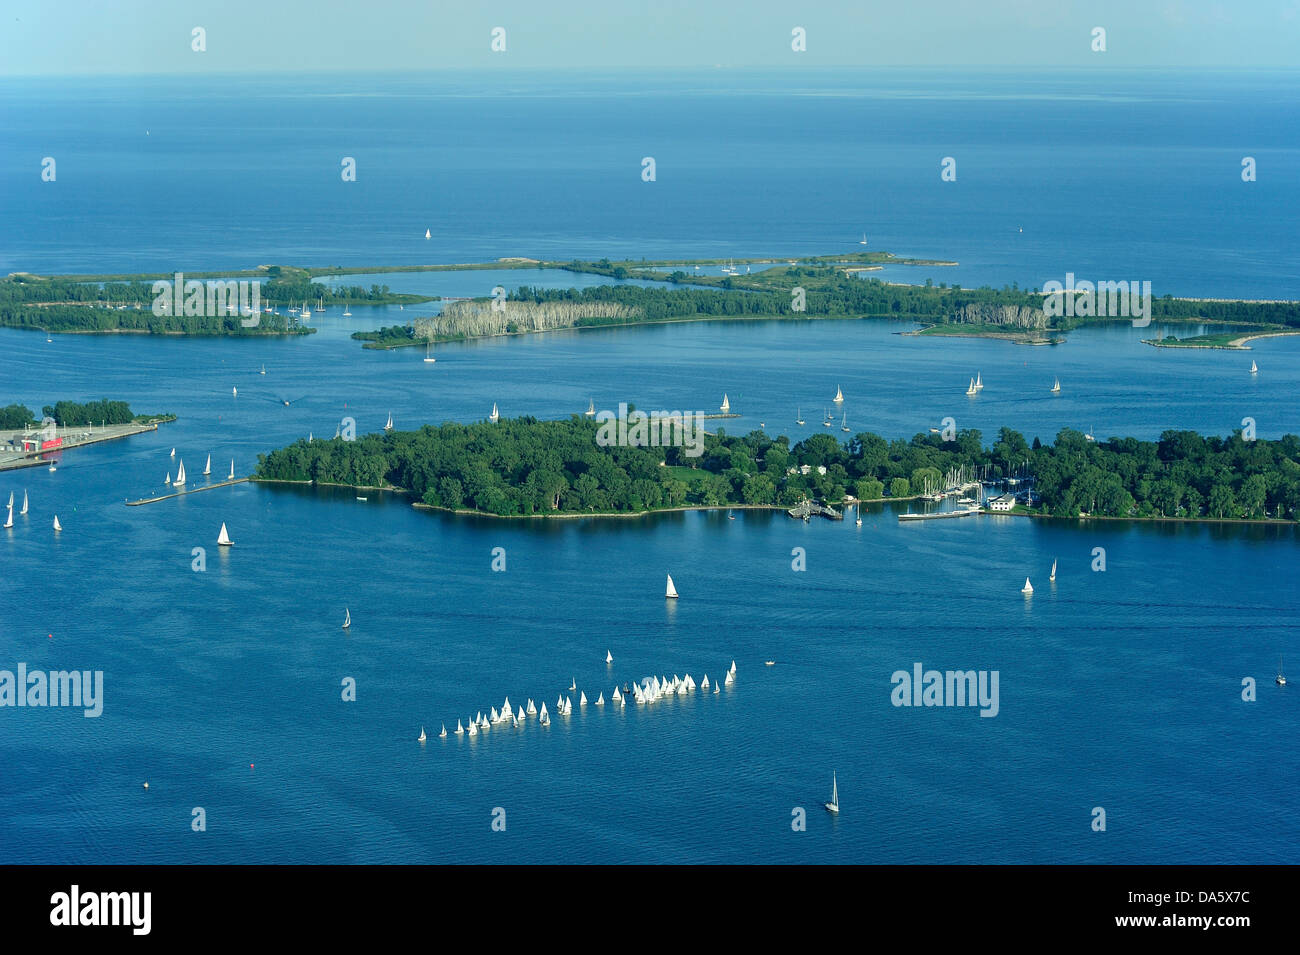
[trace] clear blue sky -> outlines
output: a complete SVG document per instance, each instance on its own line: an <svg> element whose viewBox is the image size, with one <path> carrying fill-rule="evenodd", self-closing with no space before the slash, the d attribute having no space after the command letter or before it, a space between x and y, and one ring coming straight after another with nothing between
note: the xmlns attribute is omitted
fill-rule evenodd
<svg viewBox="0 0 1300 955"><path fill-rule="evenodd" d="M457 68L661 68L871 66L1079 67L1300 68L1300 0L887 0L746 0L502 0L490 3L438 0L143 0L0 0L0 76L216 72L410 70ZM1107 29L1107 53L1090 51L1090 30L1098 25ZM505 27L508 52L494 55L489 48L491 29ZM791 52L791 29L799 25L807 30L807 53ZM191 51L191 29L206 28L207 53Z"/></svg>

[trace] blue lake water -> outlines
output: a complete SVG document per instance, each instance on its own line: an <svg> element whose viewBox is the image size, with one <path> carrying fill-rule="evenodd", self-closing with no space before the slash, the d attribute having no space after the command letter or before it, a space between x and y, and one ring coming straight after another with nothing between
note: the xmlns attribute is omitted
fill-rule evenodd
<svg viewBox="0 0 1300 955"><path fill-rule="evenodd" d="M210 452L217 475L308 433L329 436L346 414L364 431L504 413L552 418L595 406L714 410L725 391L741 417L724 426L807 436L839 386L850 427L907 439L950 418L992 439L1004 424L1048 441L1063 427L1151 439L1172 427L1225 435L1252 416L1262 438L1297 432L1300 340L1257 340L1250 354L1149 348L1155 328L1093 328L1056 347L900 336L911 325L869 321L698 323L560 333L441 346L431 366L417 350L365 351L347 336L405 314L357 307L312 318L318 334L288 341L56 336L0 330L2 403L110 397L181 416L155 433L65 453L59 468L0 473L0 494L30 492L31 513L0 535L0 668L104 670L104 715L61 709L0 709L0 862L784 861L789 862L1288 862L1296 837L1293 760L1300 702L1271 683L1279 655L1297 656L1296 529L985 518L901 525L890 508L869 508L862 525L794 522L778 511L689 512L634 519L509 522L417 512L398 494L241 485L135 508L122 502L162 491L172 446L194 476ZM380 99L314 79L187 86L2 84L0 268L41 271L480 260L502 256L776 255L852 251L865 228L877 247L962 261L935 281L1039 283L1067 272L1150 278L1185 294L1295 296L1294 178L1239 182L1240 141L1274 167L1295 160L1294 82L1163 76L1018 78L915 75L903 82L868 73L781 85L760 77L697 78L481 89L370 79ZM589 697L650 674L719 678L734 658L736 683L644 707L588 707L552 724L438 740L439 726L530 697L551 707L573 679ZM892 673L924 667L999 671L1000 709L893 707ZM504 271L348 277L427 294L480 295L484 284L542 284L538 272ZM40 186L33 156L60 155L57 192ZM361 181L338 182L338 155L358 154ZM939 184L938 157L959 155L959 183ZM640 183L639 159L658 156L659 182ZM844 812L822 812L834 770ZM207 833L190 831L193 807L207 810ZM1258 680L1258 701L1241 701L1242 678ZM808 832L791 831L793 808L808 810ZM976 371L987 386L976 400L963 394ZM1096 806L1107 810L1107 832L1089 828ZM581 286L589 277L550 273L555 284ZM491 831L493 808L506 810L506 833ZM193 547L206 548L206 571L192 571ZM793 548L806 549L807 571L792 571ZM356 679L356 702L340 699L344 678ZM223 521L236 546L214 546ZM682 598L662 598L668 572Z"/></svg>

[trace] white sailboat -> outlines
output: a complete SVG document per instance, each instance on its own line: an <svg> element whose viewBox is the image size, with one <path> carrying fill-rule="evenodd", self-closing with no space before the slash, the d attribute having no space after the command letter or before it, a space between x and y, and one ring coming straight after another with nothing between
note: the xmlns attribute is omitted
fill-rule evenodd
<svg viewBox="0 0 1300 955"><path fill-rule="evenodd" d="M733 684L734 680L734 676L732 672L728 671L725 675L724 681L724 685L729 685ZM715 687L716 690L716 684Z"/></svg>
<svg viewBox="0 0 1300 955"><path fill-rule="evenodd" d="M527 703L526 710L527 715L533 715L537 713L537 709L534 702L532 698L529 698Z"/></svg>
<svg viewBox="0 0 1300 955"><path fill-rule="evenodd" d="M349 629L351 625L350 610L345 607L345 619L342 625L342 629Z"/></svg>
<svg viewBox="0 0 1300 955"><path fill-rule="evenodd" d="M863 245L863 246L867 245L867 238L865 232L864 232L861 239L858 244Z"/></svg>
<svg viewBox="0 0 1300 955"><path fill-rule="evenodd" d="M232 387L232 396L237 397L237 387L233 386Z"/></svg>
<svg viewBox="0 0 1300 955"><path fill-rule="evenodd" d="M839 810L837 784L837 779L833 771L833 781L832 792L830 801L824 804L826 809L832 813L838 814Z"/></svg>
<svg viewBox="0 0 1300 955"><path fill-rule="evenodd" d="M587 705L587 699L583 691L580 695L579 705L583 706Z"/></svg>
<svg viewBox="0 0 1300 955"><path fill-rule="evenodd" d="M1028 595L1032 595L1034 591L1031 583L1029 578L1027 577L1024 585L1021 590L1022 594Z"/></svg>
<svg viewBox="0 0 1300 955"><path fill-rule="evenodd" d="M1057 559L1054 559L1049 579L1050 582L1054 582L1056 578L1057 563Z"/></svg>
<svg viewBox="0 0 1300 955"><path fill-rule="evenodd" d="M304 302L300 312L300 317L304 319L309 319L312 313Z"/></svg>
<svg viewBox="0 0 1300 955"><path fill-rule="evenodd" d="M232 458L230 467L229 478L227 479L234 480L234 461Z"/></svg>
<svg viewBox="0 0 1300 955"><path fill-rule="evenodd" d="M1282 658L1279 656L1279 669L1275 681L1278 686L1285 686L1287 682L1283 672L1282 662Z"/></svg>
<svg viewBox="0 0 1300 955"><path fill-rule="evenodd" d="M233 542L228 534L226 524L223 522L220 529L217 543L220 546L232 546Z"/></svg>
<svg viewBox="0 0 1300 955"><path fill-rule="evenodd" d="M172 482L171 481L171 475L170 471L168 471L165 478L165 482L164 482L166 486L170 486Z"/></svg>
<svg viewBox="0 0 1300 955"><path fill-rule="evenodd" d="M970 379L970 382L967 390L966 391L966 396L974 396L978 393L976 388L974 379Z"/></svg>
<svg viewBox="0 0 1300 955"><path fill-rule="evenodd" d="M53 519L53 530L57 531L61 531L63 529L60 523L57 515L55 515Z"/></svg>
<svg viewBox="0 0 1300 955"><path fill-rule="evenodd" d="M576 677L571 679L571 685L568 689L571 691L575 691L577 689L576 684Z"/></svg>
<svg viewBox="0 0 1300 955"><path fill-rule="evenodd" d="M607 648L607 653L605 661L607 664L611 664L613 661L612 655Z"/></svg>
<svg viewBox="0 0 1300 955"><path fill-rule="evenodd" d="M844 400L840 387L837 384L837 391L835 396L833 400L836 403L842 403Z"/></svg>
<svg viewBox="0 0 1300 955"><path fill-rule="evenodd" d="M595 416L596 412L594 405L594 398L589 400L589 406L585 413L586 416L591 417Z"/></svg>
<svg viewBox="0 0 1300 955"><path fill-rule="evenodd" d="M846 433L850 432L850 428L847 426L846 419L846 411L842 416L842 423L841 430Z"/></svg>
<svg viewBox="0 0 1300 955"><path fill-rule="evenodd" d="M1250 370L1250 374L1257 374L1258 370L1256 362L1253 359Z"/></svg>
<svg viewBox="0 0 1300 955"><path fill-rule="evenodd" d="M1054 383L1051 389L1050 388L1051 393L1057 394L1061 392L1061 387L1059 382L1059 378L1055 378Z"/></svg>
<svg viewBox="0 0 1300 955"><path fill-rule="evenodd" d="M476 723L471 722L468 727L467 734L472 737L472 736L476 736L478 732L478 728Z"/></svg>
<svg viewBox="0 0 1300 955"><path fill-rule="evenodd" d="M979 372L977 372L977 376L975 380L975 387L977 391L983 390L983 385L981 376Z"/></svg>
<svg viewBox="0 0 1300 955"><path fill-rule="evenodd" d="M174 458L175 456L175 448L173 447L170 452L170 457Z"/></svg>
<svg viewBox="0 0 1300 955"><path fill-rule="evenodd" d="M206 476L211 474L211 456L209 452L206 462L205 467L202 474Z"/></svg>
<svg viewBox="0 0 1300 955"><path fill-rule="evenodd" d="M28 496L25 490L21 511L20 509L20 515L25 515L28 511Z"/></svg>
<svg viewBox="0 0 1300 955"><path fill-rule="evenodd" d="M446 738L448 734L444 723L441 728L440 735L439 733L439 738Z"/></svg>
<svg viewBox="0 0 1300 955"><path fill-rule="evenodd" d="M176 487L182 487L186 482L186 477L183 460L181 460L176 478L172 485Z"/></svg>
<svg viewBox="0 0 1300 955"><path fill-rule="evenodd" d="M459 718L457 727L455 731L456 735L463 735L465 731L462 721Z"/></svg>
<svg viewBox="0 0 1300 955"><path fill-rule="evenodd" d="M424 727L421 725L421 731L419 736L417 739L418 742L425 742L427 738Z"/></svg>
<svg viewBox="0 0 1300 955"><path fill-rule="evenodd" d="M394 429L391 413L388 416L387 421L384 427L384 431L390 431Z"/></svg>
<svg viewBox="0 0 1300 955"><path fill-rule="evenodd" d="M423 360L426 363L436 363L436 359L431 354L431 342L426 342L426 354Z"/></svg>
<svg viewBox="0 0 1300 955"><path fill-rule="evenodd" d="M550 724L550 720L545 703L543 703L539 715L539 725L546 726Z"/></svg>
<svg viewBox="0 0 1300 955"><path fill-rule="evenodd" d="M666 592L666 599L669 598L675 599L679 596L677 592L671 574L667 575Z"/></svg>
<svg viewBox="0 0 1300 955"><path fill-rule="evenodd" d="M352 317L352 313L350 311L350 303L345 302L345 310L342 314L342 317Z"/></svg>
<svg viewBox="0 0 1300 955"><path fill-rule="evenodd" d="M263 364L259 373L261 375L266 375L266 372L265 365Z"/></svg>
<svg viewBox="0 0 1300 955"><path fill-rule="evenodd" d="M603 691L601 691L595 703L596 706L602 706L606 703L603 695Z"/></svg>
<svg viewBox="0 0 1300 955"><path fill-rule="evenodd" d="M6 521L2 527L6 529L14 527L13 510L12 500L8 506L8 512Z"/></svg>
<svg viewBox="0 0 1300 955"><path fill-rule="evenodd" d="M621 702L623 698L621 693L617 685L614 689L611 699L615 702Z"/></svg>
<svg viewBox="0 0 1300 955"><path fill-rule="evenodd" d="M737 673L737 667L733 658L729 669L729 673L733 676Z"/></svg>
<svg viewBox="0 0 1300 955"><path fill-rule="evenodd" d="M803 426L805 422L803 418L802 419L801 409L797 406L796 422L799 426Z"/></svg>
<svg viewBox="0 0 1300 955"><path fill-rule="evenodd" d="M431 230L426 228L426 232L425 236L426 240L431 239Z"/></svg>
<svg viewBox="0 0 1300 955"><path fill-rule="evenodd" d="M723 413L728 413L730 410L730 406L728 397L726 393L724 393L724 397L720 406L720 411Z"/></svg>
<svg viewBox="0 0 1300 955"><path fill-rule="evenodd" d="M564 704L564 709L563 711L564 715L571 715L572 711L572 699L566 696Z"/></svg>
<svg viewBox="0 0 1300 955"><path fill-rule="evenodd" d="M491 422L495 422L499 420L500 416L498 408L496 403L494 402L493 408L491 414L489 415L489 419Z"/></svg>

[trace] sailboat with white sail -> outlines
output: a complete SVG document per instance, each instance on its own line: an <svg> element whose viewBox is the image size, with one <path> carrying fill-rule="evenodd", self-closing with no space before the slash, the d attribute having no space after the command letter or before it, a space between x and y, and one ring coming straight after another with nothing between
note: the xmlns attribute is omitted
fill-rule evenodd
<svg viewBox="0 0 1300 955"><path fill-rule="evenodd" d="M1058 394L1061 392L1061 388L1059 378L1055 378L1054 383L1050 391L1050 392L1054 394Z"/></svg>
<svg viewBox="0 0 1300 955"><path fill-rule="evenodd" d="M797 409L796 422L798 426L803 426L805 422L802 417L801 410L797 405Z"/></svg>
<svg viewBox="0 0 1300 955"><path fill-rule="evenodd" d="M342 625L342 629L350 629L351 624L350 611L349 609L345 607L345 619Z"/></svg>
<svg viewBox="0 0 1300 955"><path fill-rule="evenodd" d="M165 478L165 482L164 482L166 486L170 486L172 484L170 471L168 471Z"/></svg>
<svg viewBox="0 0 1300 955"><path fill-rule="evenodd" d="M835 396L832 400L836 403L841 403L844 401L844 397L842 391L837 384L837 391Z"/></svg>
<svg viewBox="0 0 1300 955"><path fill-rule="evenodd" d="M594 417L596 413L596 410L594 406L594 398L589 400L589 406L584 414L589 417Z"/></svg>
<svg viewBox="0 0 1300 955"><path fill-rule="evenodd" d="M7 518L3 526L6 529L14 527L14 522L12 498L8 506L8 511Z"/></svg>
<svg viewBox="0 0 1300 955"><path fill-rule="evenodd" d="M211 456L209 452L206 460L205 467L202 474L206 476L211 474Z"/></svg>
<svg viewBox="0 0 1300 955"><path fill-rule="evenodd" d="M970 379L970 382L967 390L966 391L966 396L973 396L977 395L978 391L976 387L974 379Z"/></svg>
<svg viewBox="0 0 1300 955"><path fill-rule="evenodd" d="M499 420L500 416L497 404L494 402L493 408L491 413L489 416L489 420L494 423Z"/></svg>
<svg viewBox="0 0 1300 955"><path fill-rule="evenodd" d="M392 431L394 428L392 417L390 412L383 430L388 431Z"/></svg>
<svg viewBox="0 0 1300 955"><path fill-rule="evenodd" d="M830 813L839 814L839 809L837 783L837 778L833 771L833 782L831 799L823 805Z"/></svg>
<svg viewBox="0 0 1300 955"><path fill-rule="evenodd" d="M980 391L984 388L981 375L978 371L975 381L975 387L976 391Z"/></svg>
<svg viewBox="0 0 1300 955"><path fill-rule="evenodd" d="M61 531L63 528L56 514L53 519L53 530L57 532Z"/></svg>
<svg viewBox="0 0 1300 955"><path fill-rule="evenodd" d="M613 660L612 655L607 648L607 653L605 661L607 665L612 664Z"/></svg>
<svg viewBox="0 0 1300 955"><path fill-rule="evenodd" d="M28 510L28 496L25 490L23 500L22 507L19 513L23 515L27 514Z"/></svg>
<svg viewBox="0 0 1300 955"><path fill-rule="evenodd" d="M235 475L234 474L234 461L232 458L229 475L229 480L233 480Z"/></svg>
<svg viewBox="0 0 1300 955"><path fill-rule="evenodd" d="M446 738L448 734L444 722L441 727L441 730L439 734L439 738Z"/></svg>
<svg viewBox="0 0 1300 955"><path fill-rule="evenodd" d="M352 313L350 311L350 303L345 302L345 309L343 313L342 312L342 317L352 317Z"/></svg>
<svg viewBox="0 0 1300 955"><path fill-rule="evenodd" d="M1250 370L1250 374L1257 374L1258 370L1256 362L1253 359Z"/></svg>
<svg viewBox="0 0 1300 955"><path fill-rule="evenodd" d="M264 376L266 373L265 365L263 363L262 365L259 374Z"/></svg>
<svg viewBox="0 0 1300 955"><path fill-rule="evenodd" d="M173 483L173 486L178 487L184 486L186 482L186 477L183 460L181 460L176 478Z"/></svg>
<svg viewBox="0 0 1300 955"><path fill-rule="evenodd" d="M436 358L431 355L431 342L426 341L426 354L423 360L426 363L436 363Z"/></svg>
<svg viewBox="0 0 1300 955"><path fill-rule="evenodd" d="M1056 579L1057 564L1057 560L1054 558L1049 578L1049 582L1054 582Z"/></svg>
<svg viewBox="0 0 1300 955"><path fill-rule="evenodd" d="M850 432L850 428L847 426L846 415L846 411L842 416L842 420L841 431L846 433Z"/></svg>
<svg viewBox="0 0 1300 955"><path fill-rule="evenodd" d="M1282 661L1282 657L1279 657L1279 667L1275 682L1279 686L1285 686L1287 682L1283 672Z"/></svg>
<svg viewBox="0 0 1300 955"><path fill-rule="evenodd" d="M312 314L305 302L304 302L300 312L300 317L303 319L309 319Z"/></svg>
<svg viewBox="0 0 1300 955"><path fill-rule="evenodd" d="M226 524L223 522L220 529L217 543L220 546L232 546L233 542L229 536L228 533Z"/></svg>
<svg viewBox="0 0 1300 955"><path fill-rule="evenodd" d="M1034 591L1029 578L1027 577L1024 585L1021 590L1022 594L1027 596L1032 595Z"/></svg>
<svg viewBox="0 0 1300 955"><path fill-rule="evenodd" d="M417 741L422 743L426 741L427 737L423 726L421 726L421 730L420 734L417 739Z"/></svg>
<svg viewBox="0 0 1300 955"><path fill-rule="evenodd" d="M673 580L670 574L667 575L666 590L666 599L677 599L679 596L674 584Z"/></svg>
<svg viewBox="0 0 1300 955"><path fill-rule="evenodd" d="M724 393L724 397L720 406L720 411L723 413L729 413L730 409L729 399L726 393Z"/></svg>

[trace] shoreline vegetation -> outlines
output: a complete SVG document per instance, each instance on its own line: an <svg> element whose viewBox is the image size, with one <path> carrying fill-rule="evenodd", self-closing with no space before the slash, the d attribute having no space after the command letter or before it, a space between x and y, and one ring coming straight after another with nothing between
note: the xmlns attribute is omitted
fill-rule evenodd
<svg viewBox="0 0 1300 955"><path fill-rule="evenodd" d="M395 293L386 285L326 287L313 279L360 274L508 269L563 271L607 277L617 284L627 279L655 281L655 286L606 284L577 289L519 288L499 300L487 297L447 301L441 314L413 318L410 324L352 333L368 349L388 349L557 330L711 320L809 320L881 318L916 322L920 327L907 335L993 338L1029 345L1058 344L1077 326L1128 320L1094 315L1054 316L1044 309L1044 293L1016 286L969 288L927 279L923 285L885 282L865 274L884 266L949 267L958 263L934 259L901 258L885 251L792 258L564 261L509 257L491 262L395 266L309 267L266 265L256 269L188 273L187 281L259 279L264 304L271 306L421 305L438 297ZM171 273L41 276L16 272L0 281L0 326L68 333L120 333L194 335L301 335L315 331L294 316L262 312L257 328L245 328L235 315L212 317L152 314L153 282L175 279ZM1237 325L1239 330L1165 341L1172 347L1237 347L1251 338L1300 332L1300 302L1173 298L1152 298L1149 319L1163 323ZM705 275L699 268L729 265L731 274ZM741 273L737 266L756 266L760 271ZM1082 304L1090 296L1066 291ZM1080 313L1094 310L1079 303Z"/></svg>
<svg viewBox="0 0 1300 955"><path fill-rule="evenodd" d="M416 431L366 435L356 440L303 440L259 457L253 480L399 489L430 508L498 517L638 516L659 511L724 507L790 508L806 500L838 505L850 497L864 503L899 501L925 490L941 489L952 473L985 473L990 479L1029 478L1042 504L1036 508L1019 508L1010 514L1075 518L1253 521L1294 524L1300 516L1300 437L1291 434L1275 441L1249 439L1237 431L1227 438L1170 430L1155 443L1120 437L1091 443L1079 432L1064 428L1050 446L1004 427L987 449L978 430L963 430L946 443L936 434L917 434L909 442L860 432L843 445L834 436L817 434L791 446L789 438L755 430L745 435L704 434L699 456L690 458L682 445L649 446L601 444L602 425L576 414L568 419L545 421L530 417L464 424L427 425Z"/></svg>

